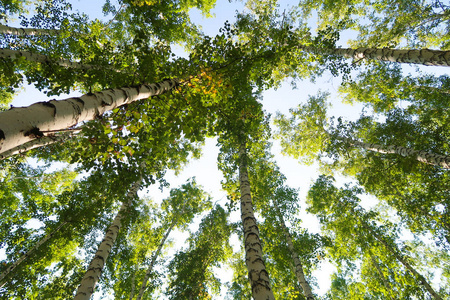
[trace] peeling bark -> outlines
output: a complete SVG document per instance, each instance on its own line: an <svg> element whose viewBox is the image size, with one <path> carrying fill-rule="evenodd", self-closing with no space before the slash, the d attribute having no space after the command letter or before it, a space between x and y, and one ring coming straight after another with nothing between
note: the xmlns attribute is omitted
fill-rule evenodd
<svg viewBox="0 0 450 300"><path fill-rule="evenodd" d="M63 130L74 126L81 122L92 120L115 108L135 101L144 99L167 92L177 86L179 81L175 79L166 79L160 83L148 84L144 84L137 87L127 87L116 89L112 89L63 100L51 100L47 102L39 102L26 107L15 107L7 111L0 113L0 155L9 150L36 139L40 132L42 137L45 132ZM39 133L31 135L24 135L32 131Z"/></svg>
<svg viewBox="0 0 450 300"><path fill-rule="evenodd" d="M17 28L4 25L0 25L0 33L2 34L6 34L20 36L26 36L47 35L56 35L60 33L60 31L56 29L48 29L28 28Z"/></svg>
<svg viewBox="0 0 450 300"><path fill-rule="evenodd" d="M73 300L89 300L100 277L109 254L120 230L122 218L124 218L133 199L135 197L143 179L142 175L133 185L130 189L123 202L122 205L112 223L106 232L104 238L100 244L97 251L92 259L77 291Z"/></svg>
<svg viewBox="0 0 450 300"><path fill-rule="evenodd" d="M245 250L246 254L246 264L250 283L254 300L275 300L270 284L269 276L264 263L261 242L259 236L259 232L253 210L251 195L250 184L248 176L246 157L246 146L244 141L240 146L239 159L240 157L239 175L241 199L241 218L243 225Z"/></svg>
<svg viewBox="0 0 450 300"><path fill-rule="evenodd" d="M303 293L306 299L307 300L314 300L314 295L313 295L311 287L305 277L300 259L296 251L295 250L291 236L287 227L285 224L284 219L276 202L274 200L274 206L278 215L283 232L285 236L292 259L294 263L295 270L295 274L299 283L303 290Z"/></svg>

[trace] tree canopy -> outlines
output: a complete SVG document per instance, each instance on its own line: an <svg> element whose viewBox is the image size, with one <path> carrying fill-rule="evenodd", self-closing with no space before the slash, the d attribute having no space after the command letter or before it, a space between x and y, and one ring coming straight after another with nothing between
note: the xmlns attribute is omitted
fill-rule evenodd
<svg viewBox="0 0 450 300"><path fill-rule="evenodd" d="M445 299L450 297L450 150L450 91L449 6L441 1L303 1L287 4L273 0L253 0L225 3L208 0L121 0L98 3L99 15L70 0L7 1L0 1L0 239L0 298L15 299L220 299ZM58 98L26 106L14 100L32 85L44 95ZM205 18L224 18L213 35L203 33ZM202 158L214 152L216 161L201 165Z"/></svg>

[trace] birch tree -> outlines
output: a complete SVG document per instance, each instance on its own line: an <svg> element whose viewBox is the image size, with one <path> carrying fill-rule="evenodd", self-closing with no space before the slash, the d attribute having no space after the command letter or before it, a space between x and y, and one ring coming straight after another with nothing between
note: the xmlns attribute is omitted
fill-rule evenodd
<svg viewBox="0 0 450 300"><path fill-rule="evenodd" d="M259 235L259 232L254 214L251 196L251 191L247 168L247 153L245 140L243 138L239 147L239 158L240 162L239 167L239 173L241 212L241 218L243 226L245 250L246 250L246 264L249 275L249 279L252 289L252 295L255 300L270 299L274 299L273 293L271 290L269 276L264 263L262 251L262 247Z"/></svg>
<svg viewBox="0 0 450 300"><path fill-rule="evenodd" d="M348 245L348 249L337 249L336 252L344 256L351 256L353 251L367 251L367 242L371 247L378 245L377 247L381 247L385 254L391 256L407 270L416 283L416 288L412 291L408 289L404 289L404 293L423 293L422 289L428 293L435 299L442 299L442 296L438 294L430 284L429 280L419 273L407 260L407 255L398 249L392 235L387 233L385 228L389 228L389 222L383 227L375 226L375 221L376 213L372 212L367 212L357 204L360 201L356 195L362 191L354 187L350 187L338 189L334 187L330 179L323 176L318 179L309 192L308 196L308 200L311 205L310 212L318 214L320 220L328 230L336 235L335 242L337 247ZM350 246L351 239L355 246ZM401 284L400 280L395 284ZM398 290L403 290L400 286Z"/></svg>
<svg viewBox="0 0 450 300"><path fill-rule="evenodd" d="M382 153L391 153L414 158L418 161L448 169L450 166L450 157L446 155L438 154L427 151L417 150L397 145L391 145L383 146L379 144L362 142L348 137L336 134L332 134L325 128L328 126L326 116L326 102L323 101L326 95L322 94L317 97L310 97L308 104L299 106L297 110L291 110L292 117L289 121L286 117L279 115L277 117L276 122L280 129L278 136L282 138L281 142L286 152L297 158L303 156L307 157L307 161L310 161L313 153L319 149L325 149L325 145L332 139L339 140L354 147L359 147L366 150ZM311 139L306 138L309 133ZM313 130L319 131L313 133Z"/></svg>
<svg viewBox="0 0 450 300"><path fill-rule="evenodd" d="M19 36L23 35L24 36L45 35L54 35L59 33L59 31L55 29L49 29L29 28L18 28L4 25L0 25L0 33L3 34L7 34Z"/></svg>
<svg viewBox="0 0 450 300"><path fill-rule="evenodd" d="M179 82L175 79L169 79L159 83L144 85L134 88L125 88L105 91L79 97L59 101L53 100L34 104L26 108L16 108L0 113L1 120L0 129L0 135L1 149L2 153L10 149L21 145L32 140L42 137L49 131L56 131L69 128L75 126L81 122L95 119L101 117L105 112L134 101L145 99L169 91L178 85Z"/></svg>
<svg viewBox="0 0 450 300"><path fill-rule="evenodd" d="M317 10L319 13L318 27L323 29L327 26L338 26L343 29L350 28L356 31L358 35L357 42L360 45L365 45L385 47L391 45L396 45L403 41L409 46L422 45L426 47L441 47L448 50L448 29L446 26L449 18L448 11L448 5L440 1L429 2L423 1L404 1L394 4L387 1L383 1L379 3L366 3L362 1L355 1L351 3L345 2L335 2L330 6L324 1L315 1L305 0L298 3L301 9L304 17L310 16L313 10ZM364 18L364 22L359 21Z"/></svg>
<svg viewBox="0 0 450 300"><path fill-rule="evenodd" d="M142 299L154 267L168 238L169 235L174 228L185 229L192 222L194 217L198 214L211 207L211 204L209 198L201 188L196 183L194 178L192 181L188 182L180 187L179 189L172 189L170 193L170 198L164 200L162 206L166 211L164 218L164 223L161 229L164 229L164 233L161 237L158 247L151 253L151 260L146 270L140 285L139 292L136 298L138 300Z"/></svg>
<svg viewBox="0 0 450 300"><path fill-rule="evenodd" d="M112 223L106 232L103 240L100 244L96 252L94 257L91 261L76 293L74 299L90 299L91 296L103 270L106 261L119 232L121 226L122 220L125 216L131 204L134 197L136 197L138 189L139 189L142 181L142 175L131 187L122 203L122 205L119 210Z"/></svg>
<svg viewBox="0 0 450 300"><path fill-rule="evenodd" d="M169 286L165 294L171 299L209 299L214 295L218 295L220 291L220 281L214 273L213 267L222 267L231 253L231 248L228 241L231 231L228 221L228 213L221 207L216 205L201 221L197 232L188 238L189 244L187 249L177 252L174 258L169 264Z"/></svg>
<svg viewBox="0 0 450 300"><path fill-rule="evenodd" d="M441 190L446 190L449 183L447 173L407 157L371 153L360 148L352 148L350 143L355 143L353 136L361 136L371 142L382 140L387 144L417 145L421 149L426 150L428 144L430 148L446 149L446 142L440 142L441 131L434 132L430 127L413 121L412 116L400 110L393 110L387 117L385 123L376 123L369 117L362 117L356 122L350 122L346 124L340 121L333 127L329 126L326 120L326 109L324 97L310 97L309 104L301 106L301 110L296 110L292 112L295 116L290 120L283 117L277 117L277 123L283 133L282 144L288 154L300 158L303 162L310 163L316 160L323 162L324 170L338 169L345 174L355 177L361 185L365 187L367 191L396 208L402 219L408 225L410 229L417 233L429 231L440 241L448 241L449 224L446 214L448 204L445 196L441 194ZM296 126L292 129L289 124ZM350 148L352 155L348 155ZM385 146L384 152L388 152Z"/></svg>

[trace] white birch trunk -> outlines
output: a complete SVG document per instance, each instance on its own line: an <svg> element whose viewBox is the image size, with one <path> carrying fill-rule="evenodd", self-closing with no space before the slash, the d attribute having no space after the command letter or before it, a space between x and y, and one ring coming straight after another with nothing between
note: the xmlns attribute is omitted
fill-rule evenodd
<svg viewBox="0 0 450 300"><path fill-rule="evenodd" d="M434 290L424 277L416 271L398 251L398 250L394 249L390 244L386 242L384 238L382 237L374 230L363 220L361 220L362 225L367 229L370 234L376 238L380 243L384 245L387 250L398 260L402 263L405 268L411 272L414 276L425 288L432 296L436 300L443 300Z"/></svg>
<svg viewBox="0 0 450 300"><path fill-rule="evenodd" d="M294 263L295 269L295 273L298 281L303 290L303 293L306 299L307 300L314 300L314 295L313 295L311 287L305 277L300 259L294 247L293 243L292 238L286 225L285 224L284 219L282 215L276 202L274 200L274 205L279 218L282 229L285 236L292 259Z"/></svg>
<svg viewBox="0 0 450 300"><path fill-rule="evenodd" d="M62 227L68 223L68 221L64 221L57 227L43 238L36 243L33 247L24 254L16 261L10 266L2 273L0 274L0 287L4 287L3 286L6 282L1 283L10 273L14 270L24 261L29 257L43 244L53 237Z"/></svg>
<svg viewBox="0 0 450 300"><path fill-rule="evenodd" d="M146 99L152 96L159 95L172 89L178 84L178 80L174 79L166 79L160 83L150 84L144 84L137 87L127 87L107 90L64 100L52 100L44 102L39 102L26 107L16 107L4 112L0 112L0 155L9 150L36 139L45 135L45 132L56 131L69 128L74 126L81 122L92 120L101 116L106 112L123 105L139 100Z"/></svg>
<svg viewBox="0 0 450 300"><path fill-rule="evenodd" d="M69 133L65 133L57 135L51 134L32 140L21 145L1 153L0 156L0 161L6 158L17 154L21 154L36 148L45 146L56 143L62 143L72 136L75 133L81 131L81 130L73 130Z"/></svg>
<svg viewBox="0 0 450 300"><path fill-rule="evenodd" d="M240 160L239 173L241 199L241 218L243 226L244 236L244 241L246 256L246 264L250 283L254 300L275 300L274 296L270 286L269 275L266 269L263 259L262 245L259 236L259 230L257 226L256 219L254 215L252 202L250 184L248 176L246 156L246 146L244 142L240 146L239 156Z"/></svg>
<svg viewBox="0 0 450 300"><path fill-rule="evenodd" d="M47 29L27 28L17 28L4 25L0 25L0 33L2 34L6 34L20 36L26 36L47 35L55 35L59 34L60 31L55 29Z"/></svg>
<svg viewBox="0 0 450 300"><path fill-rule="evenodd" d="M120 229L122 220L127 212L129 207L141 184L143 178L141 177L133 185L130 189L123 202L121 207L109 228L106 232L105 235L88 267L87 271L81 281L81 283L77 290L74 300L89 300L100 277L112 247L116 239Z"/></svg>
<svg viewBox="0 0 450 300"><path fill-rule="evenodd" d="M371 59L402 63L421 64L429 66L450 66L450 51L425 49L419 50L414 49L406 50L383 48L363 48L363 47L355 49L349 48L337 48L329 50L325 49L325 50L320 49L310 46L300 46L300 48L308 52L315 53L341 56L358 60L365 59Z"/></svg>
<svg viewBox="0 0 450 300"><path fill-rule="evenodd" d="M172 230L176 224L176 219L170 226L163 237L155 253L153 253L151 262L149 266L146 271L139 293L136 299L137 300L141 300L146 289L148 280L152 271L157 258L159 255L165 242L169 235Z"/></svg>
<svg viewBox="0 0 450 300"><path fill-rule="evenodd" d="M381 153L392 154L399 154L403 156L412 156L417 160L424 163L428 164L442 167L450 170L450 156L443 155L432 153L426 151L416 150L400 146L393 145L387 146L383 146L378 144L368 143L362 142L347 138L344 138L344 140L350 143L351 145L360 147L364 149Z"/></svg>
<svg viewBox="0 0 450 300"><path fill-rule="evenodd" d="M115 70L112 66L107 66L84 64L79 62L75 62L65 59L60 58L58 59L54 59L46 55L32 52L33 51L21 50L13 50L4 48L0 48L0 58L16 59L22 57L29 61L41 63L55 64L63 67L68 68L87 70L96 69L96 70L100 69Z"/></svg>

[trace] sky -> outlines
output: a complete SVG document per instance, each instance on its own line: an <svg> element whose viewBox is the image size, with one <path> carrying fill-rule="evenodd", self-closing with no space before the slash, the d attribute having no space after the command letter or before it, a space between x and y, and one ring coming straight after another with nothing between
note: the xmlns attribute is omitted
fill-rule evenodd
<svg viewBox="0 0 450 300"><path fill-rule="evenodd" d="M337 91L340 82L339 78L334 78L330 74L326 74L314 84L308 81L299 82L296 89L292 89L289 83L285 83L277 90L272 89L263 93L263 106L265 110L273 115L278 111L287 114L288 110L307 100L308 95L314 95L320 90L330 92L333 105L329 115L342 116L348 119L355 119L359 116L362 107L360 105L352 106L341 104ZM205 144L202 158L189 163L183 171L177 176L172 172L168 172L167 180L173 187L177 187L186 182L188 178L195 176L197 181L213 196L214 200L223 205L226 203L226 193L222 191L220 182L223 178L221 173L216 166L218 150L215 139L208 139ZM308 188L319 175L316 165L310 166L301 165L292 158L281 155L281 150L278 142L274 141L272 151L280 169L287 179L287 184L292 187L300 189L300 203L304 210L305 206L304 200ZM223 25L226 20L234 20L235 11L242 8L243 4L219 0L213 12L214 18L205 18L197 11L192 11L191 17L194 22L201 24L205 33L212 36L218 33L218 29ZM16 98L13 103L14 106L27 106L35 102L49 100L46 96L30 86L26 86ZM92 17L102 18L101 7L104 1L82 0L72 0L71 2L76 10L87 13ZM324 262L317 271L313 273L317 280L319 286L313 290L321 296L330 286L330 277L333 267ZM313 232L319 232L319 226L316 218L303 211L300 215L306 228ZM162 193L156 186L142 192L156 199L167 197L169 188ZM365 197L366 205L373 205L377 201L371 197ZM57 99L81 95L75 92L69 95L60 95ZM170 236L176 239L180 245L183 237L174 235ZM281 1L281 6L287 5L296 1ZM338 185L348 180L338 176ZM234 215L232 221L239 219L239 215ZM438 68L437 73L446 72ZM236 243L238 238L234 237L232 242ZM232 273L226 274L230 280ZM222 277L227 281L227 276ZM343 40L349 37L344 36Z"/></svg>

